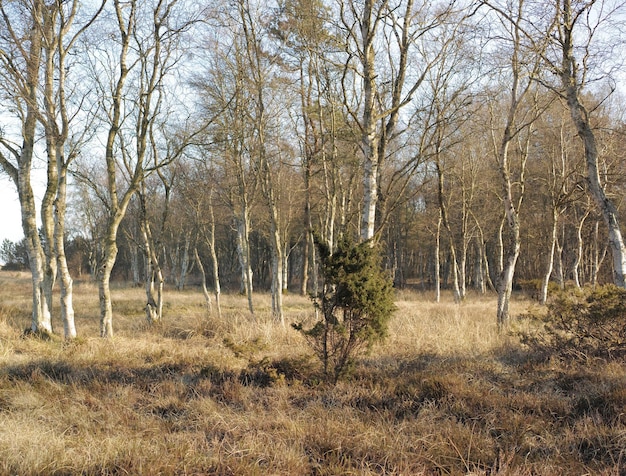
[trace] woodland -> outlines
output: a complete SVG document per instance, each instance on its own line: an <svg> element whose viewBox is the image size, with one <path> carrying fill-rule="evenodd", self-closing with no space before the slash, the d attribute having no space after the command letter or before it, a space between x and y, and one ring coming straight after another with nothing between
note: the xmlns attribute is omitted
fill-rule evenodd
<svg viewBox="0 0 626 476"><path fill-rule="evenodd" d="M51 332L53 287L60 286L60 313L66 339L77 336L72 299L73 280L89 277L99 284L101 337L113 337L112 279L126 280L145 288L146 319L154 324L162 320L165 289L199 284L219 314L221 288L246 294L251 315L255 314L254 290L270 292L273 318L284 323L283 298L286 292L317 295L320 283L318 243L333 251L342 237L379 244L383 267L390 273L395 287L434 291L437 301L442 289L450 289L459 302L470 292L498 294L494 319L505 328L510 318L509 303L514 289L524 289L543 303L552 289L609 283L624 286L626 260L620 227L624 159L622 75L624 6L615 1L489 1L417 2L413 0L218 1L207 4L177 0L84 1L0 1L0 120L0 166L18 190L25 240L1 245L8 266L27 266L33 276L32 332Z"/></svg>
<svg viewBox="0 0 626 476"><path fill-rule="evenodd" d="M625 177L624 66L625 4L612 0L213 0L0 0L0 170L18 192L24 240L0 245L0 475L214 474L219 475L497 475L626 474L626 254L622 234Z"/></svg>

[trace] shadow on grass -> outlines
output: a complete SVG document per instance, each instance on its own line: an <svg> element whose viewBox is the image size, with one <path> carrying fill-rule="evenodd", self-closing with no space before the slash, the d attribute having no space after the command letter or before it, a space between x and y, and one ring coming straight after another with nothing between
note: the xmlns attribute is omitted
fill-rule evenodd
<svg viewBox="0 0 626 476"><path fill-rule="evenodd" d="M380 356L363 360L350 379L333 386L323 385L319 378L319 367L305 357L276 360L261 359L240 370L219 367L205 363L147 362L141 365L109 365L105 363L73 363L68 361L43 359L7 366L0 370L0 378L9 382L29 382L50 381L60 385L91 390L96 395L103 387L131 386L146 395L146 411L166 422L185 421L187 401L208 398L242 413L268 389L277 386L286 387L286 402L295 413L314 414L322 409L332 415L338 412L356 417L370 424L374 422L399 428L410 428L428 443L426 453L443 474L457 474L462 469L477 468L485 474L507 474L511 468L545 468L545 462L553 460L563 465L563 474L587 469L592 472L622 475L626 466L626 373L622 367L600 363L594 367L539 362L515 350L501 349L489 355L472 357L425 354L403 357ZM166 388L177 400L149 400L154 388Z"/></svg>

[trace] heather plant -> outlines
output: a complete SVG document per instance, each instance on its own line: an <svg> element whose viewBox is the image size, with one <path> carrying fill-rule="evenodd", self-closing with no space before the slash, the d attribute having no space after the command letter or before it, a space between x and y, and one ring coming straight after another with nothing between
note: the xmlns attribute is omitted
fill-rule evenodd
<svg viewBox="0 0 626 476"><path fill-rule="evenodd" d="M322 360L325 378L334 383L351 372L356 355L371 348L373 344L386 338L389 319L394 309L392 281L386 272L382 269L380 257L377 247L368 242L356 244L347 239L343 239L335 252L331 254L327 248L319 245L322 267L323 286L319 295L314 297L314 304L321 313L321 319L308 329L303 328L303 324L294 324L295 328L303 333L317 356Z"/></svg>
<svg viewBox="0 0 626 476"><path fill-rule="evenodd" d="M605 285L595 288L587 288L579 290L568 290L557 293L547 306L547 312L531 311L522 316L534 324L527 330L520 333L522 343L546 356L554 356L582 361L592 358L600 358L610 360L623 359L626 355L626 290L613 285Z"/></svg>

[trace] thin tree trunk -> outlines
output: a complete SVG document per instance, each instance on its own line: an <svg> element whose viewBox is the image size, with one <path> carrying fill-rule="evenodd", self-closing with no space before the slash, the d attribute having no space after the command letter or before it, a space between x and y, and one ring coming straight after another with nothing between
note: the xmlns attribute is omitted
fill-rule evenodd
<svg viewBox="0 0 626 476"><path fill-rule="evenodd" d="M202 287L203 295L205 299L205 303L207 308L207 314L212 314L212 307L211 298L206 285L206 275L205 270L196 247L194 249L194 254L197 266L201 273L201 277L202 279L201 283Z"/></svg>
<svg viewBox="0 0 626 476"><path fill-rule="evenodd" d="M546 269L543 277L540 295L540 300L541 304L545 304L548 296L548 289L550 278L552 274L554 262L554 256L557 239L558 225L558 210L553 207L552 214L552 225L549 252Z"/></svg>
<svg viewBox="0 0 626 476"><path fill-rule="evenodd" d="M590 213L590 209L588 208L580 220L578 224L577 231L577 247L576 256L574 262L572 266L572 275L576 288L581 288L581 283L579 274L579 270L580 264L582 260L583 254L583 245L582 230L585 222Z"/></svg>
<svg viewBox="0 0 626 476"><path fill-rule="evenodd" d="M187 275L189 271L189 257L190 239L190 234L186 232L184 245L182 251L182 255L180 259L180 272L178 282L178 290L183 291L186 284Z"/></svg>
<svg viewBox="0 0 626 476"><path fill-rule="evenodd" d="M587 170L587 180L591 194L600 210L607 226L608 238L613 260L614 283L620 287L626 287L626 249L620 228L618 211L612 200L607 196L601 183L598 167L598 153L595 135L591 126L588 112L580 100L580 87L578 75L578 62L574 54L574 42L573 31L578 15L571 13L571 0L563 0L563 23L562 28L563 36L561 44L563 51L561 78L572 120L583 143L584 147Z"/></svg>
<svg viewBox="0 0 626 476"><path fill-rule="evenodd" d="M59 175L59 185L55 205L55 244L60 280L60 293L61 315L64 328L64 335L65 339L74 339L77 335L75 324L75 314L73 306L73 280L70 274L66 256L64 239L65 231L66 195L67 180L66 176L67 168L63 166Z"/></svg>
<svg viewBox="0 0 626 476"><path fill-rule="evenodd" d="M251 315L254 315L253 296L253 279L250 259L249 238L249 219L245 210L242 217L235 217L237 236L237 251L239 259L242 277L241 280L243 291L247 296L248 302L248 307Z"/></svg>
<svg viewBox="0 0 626 476"><path fill-rule="evenodd" d="M434 267L435 289L435 302L439 303L441 299L441 290L440 267L440 252L441 230L442 217L441 216L441 211L440 209L437 225L434 256Z"/></svg>
<svg viewBox="0 0 626 476"><path fill-rule="evenodd" d="M145 276L146 306L146 317L149 324L157 324L162 322L163 314L163 295L164 279L163 274L156 252L149 223L143 209L142 216L141 231L142 235L145 259ZM142 208L146 206L143 202Z"/></svg>

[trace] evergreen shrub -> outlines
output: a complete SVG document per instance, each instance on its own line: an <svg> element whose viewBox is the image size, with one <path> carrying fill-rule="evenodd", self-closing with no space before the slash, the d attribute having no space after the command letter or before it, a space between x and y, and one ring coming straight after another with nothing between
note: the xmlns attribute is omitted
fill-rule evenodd
<svg viewBox="0 0 626 476"><path fill-rule="evenodd" d="M341 378L349 374L353 367L355 357L361 353L370 349L373 344L384 339L387 334L388 322L395 308L393 300L393 287L391 277L382 269L379 250L369 242L356 244L347 239L342 239L336 251L331 254L328 248L318 243L320 254L323 285L319 295L313 297L314 306L321 312L320 320L307 330L302 323L294 324L295 328L303 333L316 355L321 359L326 379L334 384Z"/></svg>

